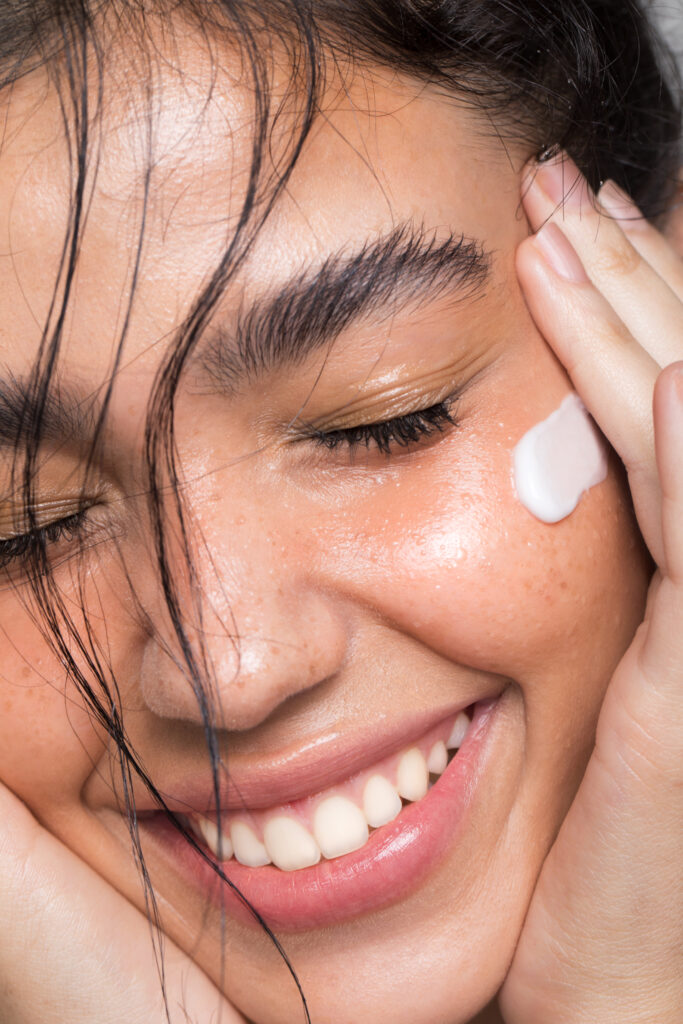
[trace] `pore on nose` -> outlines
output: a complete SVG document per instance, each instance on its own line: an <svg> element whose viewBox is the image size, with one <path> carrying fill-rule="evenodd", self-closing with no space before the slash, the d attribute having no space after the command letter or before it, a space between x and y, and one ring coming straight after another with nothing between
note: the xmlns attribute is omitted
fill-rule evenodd
<svg viewBox="0 0 683 1024"><path fill-rule="evenodd" d="M207 664L209 677L203 683L218 700L216 726L231 731L247 730L261 723L288 697L313 687L338 671L345 657L347 645L346 627L341 609L336 607L332 596L311 588L297 593L279 591L253 599L248 605L242 600L234 604L226 614L207 616L199 638L193 630L192 648L198 665ZM145 645L140 672L140 682L144 703L157 716L204 724L185 660L157 637L151 636Z"/></svg>

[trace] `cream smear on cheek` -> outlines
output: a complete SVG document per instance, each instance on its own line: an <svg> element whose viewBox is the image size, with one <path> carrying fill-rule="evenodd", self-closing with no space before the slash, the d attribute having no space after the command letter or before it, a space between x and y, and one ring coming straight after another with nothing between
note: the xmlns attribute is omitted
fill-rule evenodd
<svg viewBox="0 0 683 1024"><path fill-rule="evenodd" d="M546 523L556 523L571 514L586 491L605 480L608 469L606 443L576 392L571 393L549 417L529 430L514 448L514 484L521 503L539 520Z"/></svg>

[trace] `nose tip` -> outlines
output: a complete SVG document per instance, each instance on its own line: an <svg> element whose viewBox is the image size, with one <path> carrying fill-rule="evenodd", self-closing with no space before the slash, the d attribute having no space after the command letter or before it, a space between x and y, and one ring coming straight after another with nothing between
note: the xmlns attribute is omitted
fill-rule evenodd
<svg viewBox="0 0 683 1024"><path fill-rule="evenodd" d="M266 612L262 600L259 615L231 615L231 630L226 629L224 620L218 628L204 626L200 639L192 643L194 664L203 666L199 683L213 702L216 727L230 731L243 731L257 726L288 698L308 690L327 679L338 671L345 657L347 641L344 619L322 595L314 593L291 598ZM146 707L158 717L180 719L201 725L203 720L187 659L174 656L158 638L150 638L144 650L140 676L142 696Z"/></svg>

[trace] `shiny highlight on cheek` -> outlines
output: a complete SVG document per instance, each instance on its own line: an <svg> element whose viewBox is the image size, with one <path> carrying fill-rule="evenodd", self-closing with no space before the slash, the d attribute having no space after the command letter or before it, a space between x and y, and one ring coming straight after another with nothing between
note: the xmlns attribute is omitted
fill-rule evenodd
<svg viewBox="0 0 683 1024"><path fill-rule="evenodd" d="M550 416L527 432L517 445L513 455L515 488L520 501L531 514L544 523L556 523L570 515L586 491L605 480L608 469L606 443L578 395L572 392Z"/></svg>

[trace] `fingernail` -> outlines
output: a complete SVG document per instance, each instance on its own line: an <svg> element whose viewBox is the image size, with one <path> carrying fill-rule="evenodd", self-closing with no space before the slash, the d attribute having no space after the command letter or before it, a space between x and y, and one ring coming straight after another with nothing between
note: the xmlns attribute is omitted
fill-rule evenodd
<svg viewBox="0 0 683 1024"><path fill-rule="evenodd" d="M544 225L534 237L534 243L540 251L546 262L556 274L565 280L574 283L584 283L589 280L577 253L559 227L550 221Z"/></svg>
<svg viewBox="0 0 683 1024"><path fill-rule="evenodd" d="M598 200L603 209L627 231L644 231L648 226L648 222L640 210L627 194L612 181L608 180L602 187L598 194Z"/></svg>
<svg viewBox="0 0 683 1024"><path fill-rule="evenodd" d="M541 188L554 203L562 208L571 210L580 209L582 205L588 202L589 194L587 182L572 160L566 154L562 154L557 160L539 164L535 178L535 185Z"/></svg>

